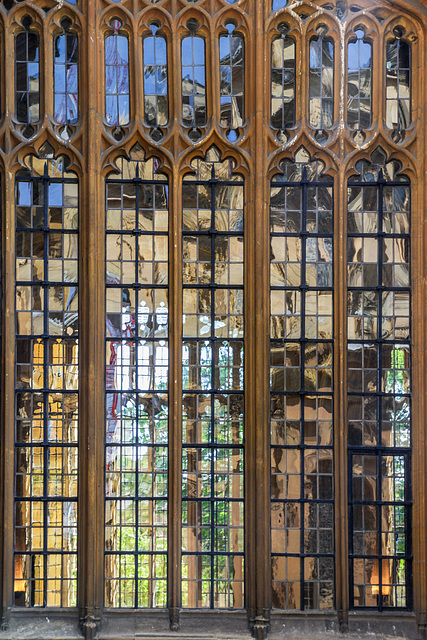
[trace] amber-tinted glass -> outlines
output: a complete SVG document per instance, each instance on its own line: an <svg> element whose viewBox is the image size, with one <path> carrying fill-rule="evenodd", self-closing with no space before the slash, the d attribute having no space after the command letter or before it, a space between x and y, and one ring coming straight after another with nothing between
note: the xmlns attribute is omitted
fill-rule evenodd
<svg viewBox="0 0 427 640"><path fill-rule="evenodd" d="M348 70L347 87L347 122L350 127L356 129L365 129L370 127L372 118L372 45L368 42L364 40L364 32L360 30L356 31L357 40L348 44L348 55L347 66Z"/></svg>
<svg viewBox="0 0 427 640"><path fill-rule="evenodd" d="M406 129L409 125L411 121L411 47L408 42L399 37L386 43L386 125L390 128Z"/></svg>
<svg viewBox="0 0 427 640"><path fill-rule="evenodd" d="M192 127L202 126L206 124L207 113L206 110L206 90L205 67L205 42L203 38L190 34L192 35L183 38L181 47L182 79L182 119L185 126Z"/></svg>
<svg viewBox="0 0 427 640"><path fill-rule="evenodd" d="M333 98L334 94L334 46L332 41L324 36L324 30L321 26L318 31L320 36L313 38L310 42L310 61L309 84L309 115L310 125L317 130L322 130L330 128L333 124L334 110Z"/></svg>
<svg viewBox="0 0 427 640"><path fill-rule="evenodd" d="M361 162L356 166L361 175L349 181L348 192L348 421L349 465L352 475L350 491L351 512L350 525L350 549L353 571L352 597L354 607L407 607L410 599L408 584L411 568L407 529L410 509L410 464L409 449L411 441L410 308L409 238L410 191L409 181L395 173L399 167L393 163L385 164L385 154L377 150L373 163Z"/></svg>
<svg viewBox="0 0 427 640"><path fill-rule="evenodd" d="M71 607L77 605L77 558L78 394L78 292L77 283L78 261L78 185L74 175L65 171L63 158L40 160L32 158L30 171L19 173L16 181L16 379L15 512L15 563L14 604L23 607Z"/></svg>
<svg viewBox="0 0 427 640"><path fill-rule="evenodd" d="M60 124L75 123L78 118L78 36L70 33L65 33L56 37L54 48L54 115L56 122Z"/></svg>
<svg viewBox="0 0 427 640"><path fill-rule="evenodd" d="M107 124L114 126L125 125L129 123L129 45L127 37L118 33L122 23L117 20L112 20L112 26L114 31L112 35L107 36L105 40L105 115Z"/></svg>
<svg viewBox="0 0 427 640"><path fill-rule="evenodd" d="M185 178L183 185L183 440L182 467L182 594L183 606L189 608L242 608L244 604L244 536L243 470L244 465L243 414L244 406L243 383L243 225L243 181L233 174L231 161L220 162L216 149L211 149L205 162L199 159L193 163L195 174Z"/></svg>
<svg viewBox="0 0 427 640"><path fill-rule="evenodd" d="M27 124L39 122L40 114L40 81L39 58L39 37L37 33L27 30L17 34L15 40L15 84L16 114L18 122Z"/></svg>
<svg viewBox="0 0 427 640"><path fill-rule="evenodd" d="M231 23L227 25L228 34L220 36L219 40L220 70L220 118L222 126L229 127L232 131L242 126L244 117L244 41L242 36L234 33L235 26Z"/></svg>
<svg viewBox="0 0 427 640"><path fill-rule="evenodd" d="M131 160L118 159L119 175L112 174L107 181L106 242L106 374L105 575L105 606L110 607L166 607L166 592L168 433L168 210L168 187L165 177L157 173L157 159L144 160L142 149L136 146L131 153Z"/></svg>
<svg viewBox="0 0 427 640"><path fill-rule="evenodd" d="M333 400L332 392L333 350L333 211L332 182L321 175L321 162L309 162L308 154L301 152L295 165L287 161L282 164L283 175L276 176L271 185L271 369L271 502L273 607L279 609L334 609L334 514L333 491Z"/></svg>
<svg viewBox="0 0 427 640"><path fill-rule="evenodd" d="M168 121L168 82L167 59L167 43L164 37L156 35L158 27L152 24L151 28L153 35L145 37L143 43L144 87L144 115L146 124L153 127L160 126L166 126Z"/></svg>
<svg viewBox="0 0 427 640"><path fill-rule="evenodd" d="M271 123L274 128L281 130L291 127L295 124L295 40L287 37L285 31L281 37L275 39L272 44L272 50L271 71L272 75L271 82Z"/></svg>

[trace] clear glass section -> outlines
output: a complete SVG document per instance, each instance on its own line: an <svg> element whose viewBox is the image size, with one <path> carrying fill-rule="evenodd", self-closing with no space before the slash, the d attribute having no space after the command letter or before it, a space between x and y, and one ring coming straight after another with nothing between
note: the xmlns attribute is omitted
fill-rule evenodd
<svg viewBox="0 0 427 640"><path fill-rule="evenodd" d="M16 404L15 430L14 605L20 607L77 607L77 498L78 464L78 182L75 175L65 172L63 160L30 158L29 169L17 175L16 182Z"/></svg>
<svg viewBox="0 0 427 640"><path fill-rule="evenodd" d="M397 36L395 39L386 43L386 126L391 129L396 129L403 130L407 129L411 122L411 44Z"/></svg>
<svg viewBox="0 0 427 640"><path fill-rule="evenodd" d="M318 31L320 36L312 38L310 42L309 71L309 120L312 127L318 130L325 130L331 127L334 121L334 45L332 40L325 37L324 28L320 27Z"/></svg>
<svg viewBox="0 0 427 640"><path fill-rule="evenodd" d="M271 75L271 123L274 128L281 130L294 126L295 122L295 91L296 87L295 82L295 41L284 34L282 36L274 40L272 44Z"/></svg>
<svg viewBox="0 0 427 640"><path fill-rule="evenodd" d="M74 124L78 119L78 36L70 33L64 33L56 37L54 47L54 118L57 123L62 124Z"/></svg>
<svg viewBox="0 0 427 640"><path fill-rule="evenodd" d="M408 534L410 522L411 371L410 356L410 275L409 268L410 220L410 182L398 173L398 163L387 163L383 150L378 149L373 154L372 163L360 162L357 167L361 175L350 179L348 186L348 438L350 467L352 471L350 533L350 556L353 569L352 597L354 607L393 608L410 608L411 549Z"/></svg>
<svg viewBox="0 0 427 640"><path fill-rule="evenodd" d="M221 125L234 130L242 126L244 118L244 40L242 36L238 34L234 34L234 24L227 24L228 34L220 36L219 40L220 70L220 117Z"/></svg>
<svg viewBox="0 0 427 640"><path fill-rule="evenodd" d="M271 183L270 212L271 235L270 256L271 316L270 370L271 410L271 522L273 608L287 610L328 610L334 607L334 541L333 434L333 188L327 177L320 176L321 166L308 162L309 158L304 149L298 156L296 164L287 161L282 164L283 174L278 175Z"/></svg>
<svg viewBox="0 0 427 640"><path fill-rule="evenodd" d="M152 127L162 126L166 126L169 118L168 111L168 78L167 55L167 44L166 39L162 36L157 34L157 27L153 24L151 28L154 35L145 37L143 41L143 62L144 84L144 116L146 124Z"/></svg>
<svg viewBox="0 0 427 640"><path fill-rule="evenodd" d="M207 117L206 94L205 43L204 38L192 34L183 38L181 45L181 75L182 81L181 85L182 93L182 119L185 126L190 127L205 126Z"/></svg>
<svg viewBox="0 0 427 640"><path fill-rule="evenodd" d="M112 22L114 33L105 38L105 115L107 124L113 126L119 126L129 124L130 114L129 71L129 45L127 37L118 33L121 25L117 19Z"/></svg>
<svg viewBox="0 0 427 640"><path fill-rule="evenodd" d="M134 146L128 160L122 158L117 162L119 173L108 176L106 187L106 401L105 546L105 607L155 608L167 606L167 525L168 503L168 377L169 373L168 320L168 221L169 199L167 179L156 171L160 163L155 159L146 160L142 147Z"/></svg>
<svg viewBox="0 0 427 640"><path fill-rule="evenodd" d="M182 545L182 595L184 608L244 608L244 404L243 381L244 370L243 283L243 243L244 185L240 177L232 172L232 163L227 160L221 163L217 149L210 149L205 160L193 160L194 173L183 181L183 364Z"/></svg>
<svg viewBox="0 0 427 640"><path fill-rule="evenodd" d="M15 94L16 116L19 123L32 124L37 123L40 118L40 100L39 35L31 31L24 31L16 35L15 40Z"/></svg>
<svg viewBox="0 0 427 640"><path fill-rule="evenodd" d="M357 40L349 42L347 56L347 123L353 129L362 130L370 127L372 120L372 45L364 39L364 32L357 29L356 34Z"/></svg>

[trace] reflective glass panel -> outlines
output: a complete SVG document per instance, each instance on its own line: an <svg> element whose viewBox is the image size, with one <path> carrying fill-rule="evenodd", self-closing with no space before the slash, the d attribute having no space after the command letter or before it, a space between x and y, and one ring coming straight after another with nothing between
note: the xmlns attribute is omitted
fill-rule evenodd
<svg viewBox="0 0 427 640"><path fill-rule="evenodd" d="M234 25L227 24L228 34L220 36L219 40L220 66L220 119L223 126L228 127L232 130L242 126L244 118L244 41L242 36L234 33Z"/></svg>
<svg viewBox="0 0 427 640"><path fill-rule="evenodd" d="M206 106L205 49L205 43L204 39L193 34L183 38L181 46L181 62L182 66L181 71L182 85L182 119L185 126L192 127L202 126L206 124L207 113Z"/></svg>
<svg viewBox="0 0 427 640"><path fill-rule="evenodd" d="M54 47L54 117L56 122L60 124L75 123L78 118L78 36L70 33L65 33L56 37Z"/></svg>
<svg viewBox="0 0 427 640"><path fill-rule="evenodd" d="M167 607L168 430L168 377L169 373L168 320L168 221L169 199L167 179L157 172L159 164L156 158L146 159L142 149L136 145L131 152L129 161L121 157L117 162L119 173L109 175L106 185L106 335L105 526L105 606L112 608L160 608Z"/></svg>
<svg viewBox="0 0 427 640"><path fill-rule="evenodd" d="M352 474L350 493L350 555L353 579L351 590L353 607L396 608L410 608L411 551L408 530L410 523L411 370L410 357L410 323L409 236L410 192L409 181L399 175L397 163L386 163L382 150L376 150L376 162L361 162L357 165L360 175L351 179L348 185L348 428L349 464Z"/></svg>
<svg viewBox="0 0 427 640"><path fill-rule="evenodd" d="M310 54L309 59L310 63L309 80L309 115L310 125L317 130L325 130L332 126L334 119L334 105L333 101L334 93L334 45L332 41L324 36L324 30L321 26L319 29L319 36L311 39L310 44Z"/></svg>
<svg viewBox="0 0 427 640"><path fill-rule="evenodd" d="M291 127L295 124L295 41L284 34L280 37L275 39L272 44L271 75L271 122L273 127L280 130Z"/></svg>
<svg viewBox="0 0 427 640"><path fill-rule="evenodd" d="M129 79L129 46L127 37L124 35L120 35L119 30L121 25L118 20L114 20L112 24L114 31L113 35L109 35L105 39L105 115L107 124L113 126L118 126L125 125L129 123L130 116L129 112L130 108Z"/></svg>
<svg viewBox="0 0 427 640"><path fill-rule="evenodd" d="M287 610L328 610L334 608L334 504L333 469L333 183L321 174L321 162L309 162L308 154L302 153L301 163L282 162L283 174L276 176L271 183L270 208L271 241L270 250L271 318L270 364L271 440L271 523L273 608Z"/></svg>
<svg viewBox="0 0 427 640"><path fill-rule="evenodd" d="M386 126L392 129L407 129L411 122L411 47L410 43L398 37L386 43Z"/></svg>
<svg viewBox="0 0 427 640"><path fill-rule="evenodd" d="M153 127L162 126L166 126L168 121L168 79L167 56L167 43L164 37L156 34L157 30L157 26L153 25L151 27L153 35L144 38L143 43L144 69L144 115L146 124Z"/></svg>
<svg viewBox="0 0 427 640"><path fill-rule="evenodd" d="M244 608L244 407L243 380L244 371L243 282L243 218L244 212L243 183L239 176L233 174L231 161L221 162L215 149L211 149L205 161L193 161L194 174L183 180L183 360L182 545L182 599L184 608Z"/></svg>
<svg viewBox="0 0 427 640"><path fill-rule="evenodd" d="M348 43L348 53L347 66L348 70L347 83L347 122L350 127L356 129L366 129L370 127L372 119L372 45L368 42L364 40L364 33L361 29L356 31L357 40Z"/></svg>
<svg viewBox="0 0 427 640"><path fill-rule="evenodd" d="M16 34L15 41L15 94L16 116L18 122L27 124L39 122L40 114L40 81L39 58L39 35L29 30Z"/></svg>
<svg viewBox="0 0 427 640"><path fill-rule="evenodd" d="M16 390L15 444L14 605L20 607L75 607L77 603L77 531L78 421L78 183L75 175L65 171L63 159L35 159L30 160L30 170L21 172L16 179Z"/></svg>

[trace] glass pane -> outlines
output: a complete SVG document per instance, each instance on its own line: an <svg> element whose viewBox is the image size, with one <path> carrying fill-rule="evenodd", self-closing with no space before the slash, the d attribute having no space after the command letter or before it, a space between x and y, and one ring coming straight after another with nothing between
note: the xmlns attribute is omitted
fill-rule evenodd
<svg viewBox="0 0 427 640"><path fill-rule="evenodd" d="M16 115L18 122L28 124L38 122L40 115L39 58L39 37L37 33L26 31L18 34L15 38L15 66L16 86L15 99Z"/></svg>
<svg viewBox="0 0 427 640"><path fill-rule="evenodd" d="M309 108L310 124L314 129L322 130L330 128L333 123L334 69L334 43L323 36L323 27L320 27L320 34L318 38L313 38L310 42L310 60L309 83Z"/></svg>
<svg viewBox="0 0 427 640"><path fill-rule="evenodd" d="M206 104L205 63L205 42L203 38L192 35L183 38L181 45L181 69L182 113L183 125L190 127L205 126L207 117Z"/></svg>
<svg viewBox="0 0 427 640"><path fill-rule="evenodd" d="M144 106L144 115L146 124L153 127L162 126L166 126L168 121L168 81L166 40L162 36L156 35L157 28L152 24L153 36L146 37L143 41Z"/></svg>
<svg viewBox="0 0 427 640"><path fill-rule="evenodd" d="M219 37L220 57L219 63L220 67L220 119L222 126L229 128L232 130L242 126L244 118L244 41L242 36L234 33L234 25L228 23L227 28L229 33Z"/></svg>
<svg viewBox="0 0 427 640"><path fill-rule="evenodd" d="M55 38L54 51L54 117L56 122L60 124L75 123L78 118L78 36L69 33L65 33Z"/></svg>
<svg viewBox="0 0 427 640"><path fill-rule="evenodd" d="M372 86L372 45L368 42L364 41L364 33L361 29L356 31L357 41L348 43L348 52L347 67L348 71L347 94L347 122L350 127L356 129L362 129L369 128L371 124L371 114L372 106L371 102Z"/></svg>
<svg viewBox="0 0 427 640"><path fill-rule="evenodd" d="M397 38L386 43L386 126L392 129L399 129L403 130L408 128L411 122L411 45L406 41Z"/></svg>
<svg viewBox="0 0 427 640"><path fill-rule="evenodd" d="M106 110L105 115L107 124L111 126L117 126L129 124L130 115L129 108L129 59L128 40L126 36L120 35L116 29L114 34L106 37L105 42L105 106Z"/></svg>

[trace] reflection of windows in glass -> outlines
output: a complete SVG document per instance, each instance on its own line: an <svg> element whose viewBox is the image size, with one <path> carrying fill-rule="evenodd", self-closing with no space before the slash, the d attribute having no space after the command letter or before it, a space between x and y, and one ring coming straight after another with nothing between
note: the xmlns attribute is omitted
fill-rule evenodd
<svg viewBox="0 0 427 640"><path fill-rule="evenodd" d="M325 37L326 29L320 26L318 30L319 36L314 38L310 42L310 60L309 83L309 113L310 125L317 130L324 130L332 127L334 108L333 102L334 86L334 46L333 41Z"/></svg>
<svg viewBox="0 0 427 640"><path fill-rule="evenodd" d="M182 599L184 608L244 608L244 519L243 482L244 478L243 425L244 398L243 387L244 366L243 361L243 257L244 251L243 228L243 180L232 172L232 163L228 160L221 163L218 150L211 148L205 160L196 159L193 163L195 174L187 176L183 183L183 363L182 546Z"/></svg>
<svg viewBox="0 0 427 640"><path fill-rule="evenodd" d="M154 23L151 27L153 35L145 37L143 43L144 87L144 115L146 124L153 127L160 126L166 126L168 121L168 83L167 60L167 43L164 37L156 34L158 27Z"/></svg>
<svg viewBox="0 0 427 640"><path fill-rule="evenodd" d="M286 29L284 29L281 37L276 38L272 44L272 52L271 71L272 75L271 84L271 122L273 127L280 130L291 127L295 124L295 41L286 36Z"/></svg>
<svg viewBox="0 0 427 640"><path fill-rule="evenodd" d="M111 24L114 31L113 35L107 36L105 40L105 96L106 118L107 124L114 126L125 125L129 123L129 47L127 37L118 33L122 23L118 20L113 20Z"/></svg>
<svg viewBox="0 0 427 640"><path fill-rule="evenodd" d="M271 400L271 499L273 607L277 609L334 609L334 571L333 410L333 185L329 178L321 174L324 165L319 161L312 162L303 148L297 155L295 164L286 160L282 165L283 174L276 176L271 183L270 218L271 238L271 349L270 364Z"/></svg>
<svg viewBox="0 0 427 640"><path fill-rule="evenodd" d="M56 37L54 47L54 118L57 123L63 124L76 122L78 118L78 36L71 33L66 32ZM64 25L65 31L67 31L67 25Z"/></svg>
<svg viewBox="0 0 427 640"><path fill-rule="evenodd" d="M348 429L349 463L352 474L350 490L350 555L353 571L352 598L354 607L410 607L409 577L411 573L411 552L407 528L409 520L410 500L411 388L410 339L410 273L409 269L410 219L410 182L398 173L399 167L395 162L387 163L383 150L377 149L370 163L362 160L356 167L360 174L348 182Z"/></svg>
<svg viewBox="0 0 427 640"><path fill-rule="evenodd" d="M167 585L168 413L168 187L165 177L157 173L158 161L152 158L147 161L140 146L135 146L130 153L130 161L120 158L117 163L121 174L111 174L107 180L106 241L106 421L105 532L105 606L110 607L152 608L167 606Z"/></svg>
<svg viewBox="0 0 427 640"><path fill-rule="evenodd" d="M206 91L205 68L205 42L203 38L197 36L193 34L183 38L181 46L182 78L182 118L185 126L194 127L206 125Z"/></svg>
<svg viewBox="0 0 427 640"><path fill-rule="evenodd" d="M350 127L356 129L365 129L369 128L371 124L372 115L372 45L368 42L364 40L364 32L357 29L356 34L357 40L348 43L348 59L347 63L348 73L348 78L347 89L348 93L347 114L347 122Z"/></svg>
<svg viewBox="0 0 427 640"><path fill-rule="evenodd" d="M401 31L397 28L395 31L396 38L386 43L386 126L390 128L405 129L408 127L411 121L411 52L410 45L407 41L400 39Z"/></svg>
<svg viewBox="0 0 427 640"><path fill-rule="evenodd" d="M237 34L233 34L235 27L231 23L227 25L228 34L219 37L220 62L220 114L221 124L226 127L230 127L233 130L242 126L244 115L244 42L243 37Z"/></svg>
<svg viewBox="0 0 427 640"><path fill-rule="evenodd" d="M73 607L77 605L77 548L78 402L78 184L75 175L66 171L63 158L54 159L50 156L47 160L30 159L31 169L18 173L16 180L16 351L15 536L15 605L22 607Z"/></svg>
<svg viewBox="0 0 427 640"><path fill-rule="evenodd" d="M24 19L27 30L16 35L15 42L15 67L16 71L15 76L16 85L15 89L16 103L16 115L18 122L29 124L30 123L36 123L40 117L40 88L39 65L39 34L28 30L31 23L31 19L27 17Z"/></svg>

